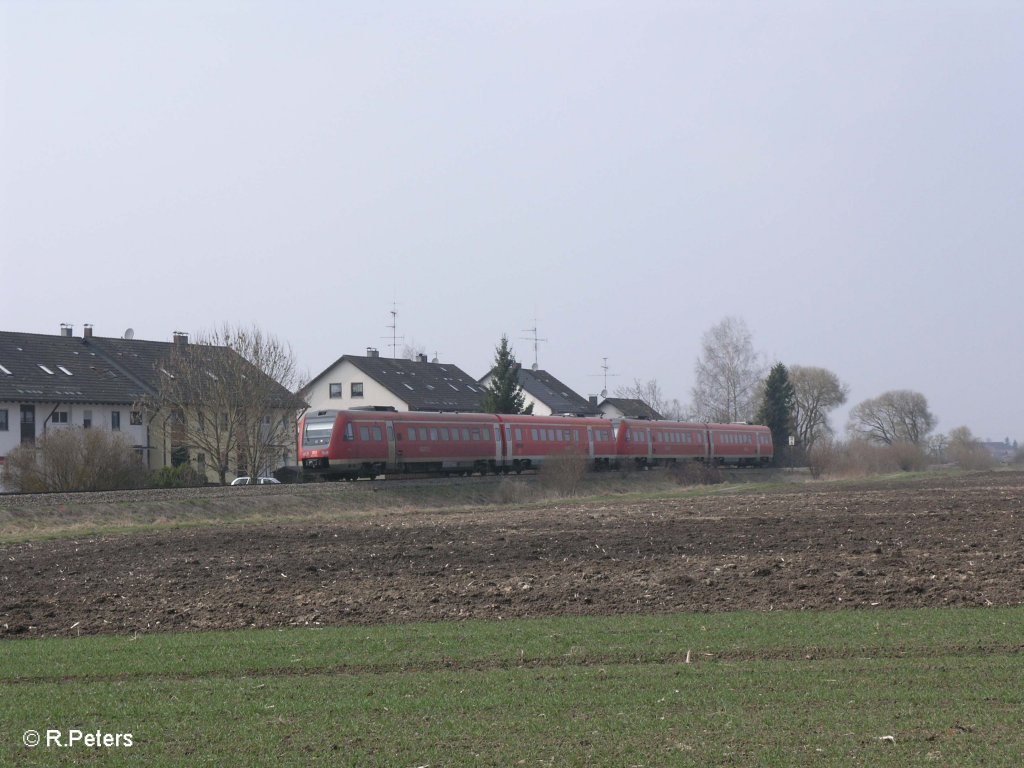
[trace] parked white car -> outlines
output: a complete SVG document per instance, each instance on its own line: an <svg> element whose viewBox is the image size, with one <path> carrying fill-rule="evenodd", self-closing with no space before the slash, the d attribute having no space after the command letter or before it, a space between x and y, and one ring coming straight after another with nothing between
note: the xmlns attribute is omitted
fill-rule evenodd
<svg viewBox="0 0 1024 768"><path fill-rule="evenodd" d="M235 479L231 482L232 486L240 485L267 484L267 485L280 484L280 481L272 477L262 477L254 478L243 476Z"/></svg>

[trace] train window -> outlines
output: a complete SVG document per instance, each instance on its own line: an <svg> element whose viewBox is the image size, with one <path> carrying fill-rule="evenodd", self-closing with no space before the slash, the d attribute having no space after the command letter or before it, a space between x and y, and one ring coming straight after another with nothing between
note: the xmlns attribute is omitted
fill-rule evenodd
<svg viewBox="0 0 1024 768"><path fill-rule="evenodd" d="M549 442L553 442L556 440L555 435L555 430L553 429L546 430L547 434L547 439Z"/></svg>
<svg viewBox="0 0 1024 768"><path fill-rule="evenodd" d="M422 441L428 441L428 429L423 427L419 428L419 439Z"/></svg>
<svg viewBox="0 0 1024 768"><path fill-rule="evenodd" d="M531 431L531 437L532 441L536 441L535 442L539 440L538 431L536 428L532 428Z"/></svg>
<svg viewBox="0 0 1024 768"><path fill-rule="evenodd" d="M523 438L523 432L521 428L515 428L515 438L517 442L522 442Z"/></svg>
<svg viewBox="0 0 1024 768"><path fill-rule="evenodd" d="M490 428L484 428L482 429L483 439L489 441L491 438L491 432Z"/></svg>
<svg viewBox="0 0 1024 768"><path fill-rule="evenodd" d="M462 439L467 441L471 439L470 434L470 432L468 428L463 428L462 431Z"/></svg>
<svg viewBox="0 0 1024 768"><path fill-rule="evenodd" d="M459 429L457 428L452 428L451 431L451 439L456 441L459 440L460 436Z"/></svg>
<svg viewBox="0 0 1024 768"><path fill-rule="evenodd" d="M574 428L573 433L573 439L576 443L580 441L580 430Z"/></svg>
<svg viewBox="0 0 1024 768"><path fill-rule="evenodd" d="M374 426L372 429L373 440L378 441L382 440L382 429L378 426Z"/></svg>
<svg viewBox="0 0 1024 768"><path fill-rule="evenodd" d="M440 428L440 439L443 441L449 441L449 432L448 428Z"/></svg>
<svg viewBox="0 0 1024 768"><path fill-rule="evenodd" d="M350 422L346 424L344 435L344 439L348 441L354 440L353 424Z"/></svg>
<svg viewBox="0 0 1024 768"><path fill-rule="evenodd" d="M481 438L479 429L472 429L470 435L471 433L471 439L478 442Z"/></svg>
<svg viewBox="0 0 1024 768"><path fill-rule="evenodd" d="M430 440L435 441L439 440L439 433L437 428L430 428Z"/></svg>
<svg viewBox="0 0 1024 768"><path fill-rule="evenodd" d="M369 428L365 426L359 427L360 439L365 441L369 439Z"/></svg>

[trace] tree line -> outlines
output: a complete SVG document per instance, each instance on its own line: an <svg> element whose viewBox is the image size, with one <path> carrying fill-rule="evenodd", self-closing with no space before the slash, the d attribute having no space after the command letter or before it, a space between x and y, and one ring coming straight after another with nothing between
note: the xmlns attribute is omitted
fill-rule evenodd
<svg viewBox="0 0 1024 768"><path fill-rule="evenodd" d="M885 450L898 468L912 468L926 457L973 467L985 466L992 458L967 427L958 427L946 435L933 433L938 421L923 394L912 390L892 390L853 406L846 427L847 444L842 446L830 421L831 413L847 403L850 389L836 373L823 367L766 362L754 347L752 334L743 318L727 317L703 334L700 354L694 366L694 382L689 405L666 395L657 379L639 380L615 390L614 396L642 401L665 419L715 423L748 422L766 425L771 429L778 462L814 465L831 461L838 449L860 444ZM491 412L521 413L522 397L516 385L516 362L504 336L496 351L494 374L486 403Z"/></svg>

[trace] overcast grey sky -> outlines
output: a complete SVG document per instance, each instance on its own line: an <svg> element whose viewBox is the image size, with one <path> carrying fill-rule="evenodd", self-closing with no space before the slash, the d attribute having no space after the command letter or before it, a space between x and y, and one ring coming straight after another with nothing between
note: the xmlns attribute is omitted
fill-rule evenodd
<svg viewBox="0 0 1024 768"><path fill-rule="evenodd" d="M254 322L292 344L301 366L316 374L342 354L389 349L390 309L397 300L399 334L477 377L487 372L500 334L507 333L521 362L534 362L526 328L540 328L540 365L584 395L600 391L602 357L611 367L610 388L656 377L667 395L688 401L702 334L729 314L744 318L768 360L830 368L851 388L850 405L893 388L925 393L943 431L966 424L981 438L1024 438L1024 357L1019 340L1024 259L1024 2L198 2L61 2L0 0L0 329L57 334L61 322L94 324L96 334L170 340L172 331Z"/></svg>

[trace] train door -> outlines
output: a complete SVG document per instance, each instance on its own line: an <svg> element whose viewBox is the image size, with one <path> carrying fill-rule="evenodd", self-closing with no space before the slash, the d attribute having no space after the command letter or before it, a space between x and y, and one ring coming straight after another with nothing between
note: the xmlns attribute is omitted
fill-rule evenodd
<svg viewBox="0 0 1024 768"><path fill-rule="evenodd" d="M397 468L401 458L401 452L397 445L395 428L393 422L389 421L386 424L387 452L387 462L386 469L391 470Z"/></svg>
<svg viewBox="0 0 1024 768"><path fill-rule="evenodd" d="M505 424L505 442L503 456L506 463L510 463L514 454L513 447L513 429L511 424Z"/></svg>
<svg viewBox="0 0 1024 768"><path fill-rule="evenodd" d="M653 464L654 455L653 452L654 448L652 431L650 427L645 427L644 432L646 437L647 449L647 460L648 464Z"/></svg>
<svg viewBox="0 0 1024 768"><path fill-rule="evenodd" d="M502 425L499 423L495 423L493 429L495 440L495 467L500 467L503 465L502 456Z"/></svg>
<svg viewBox="0 0 1024 768"><path fill-rule="evenodd" d="M588 426L587 429L588 455L590 461L593 462L595 459L595 454L594 431L592 426Z"/></svg>

